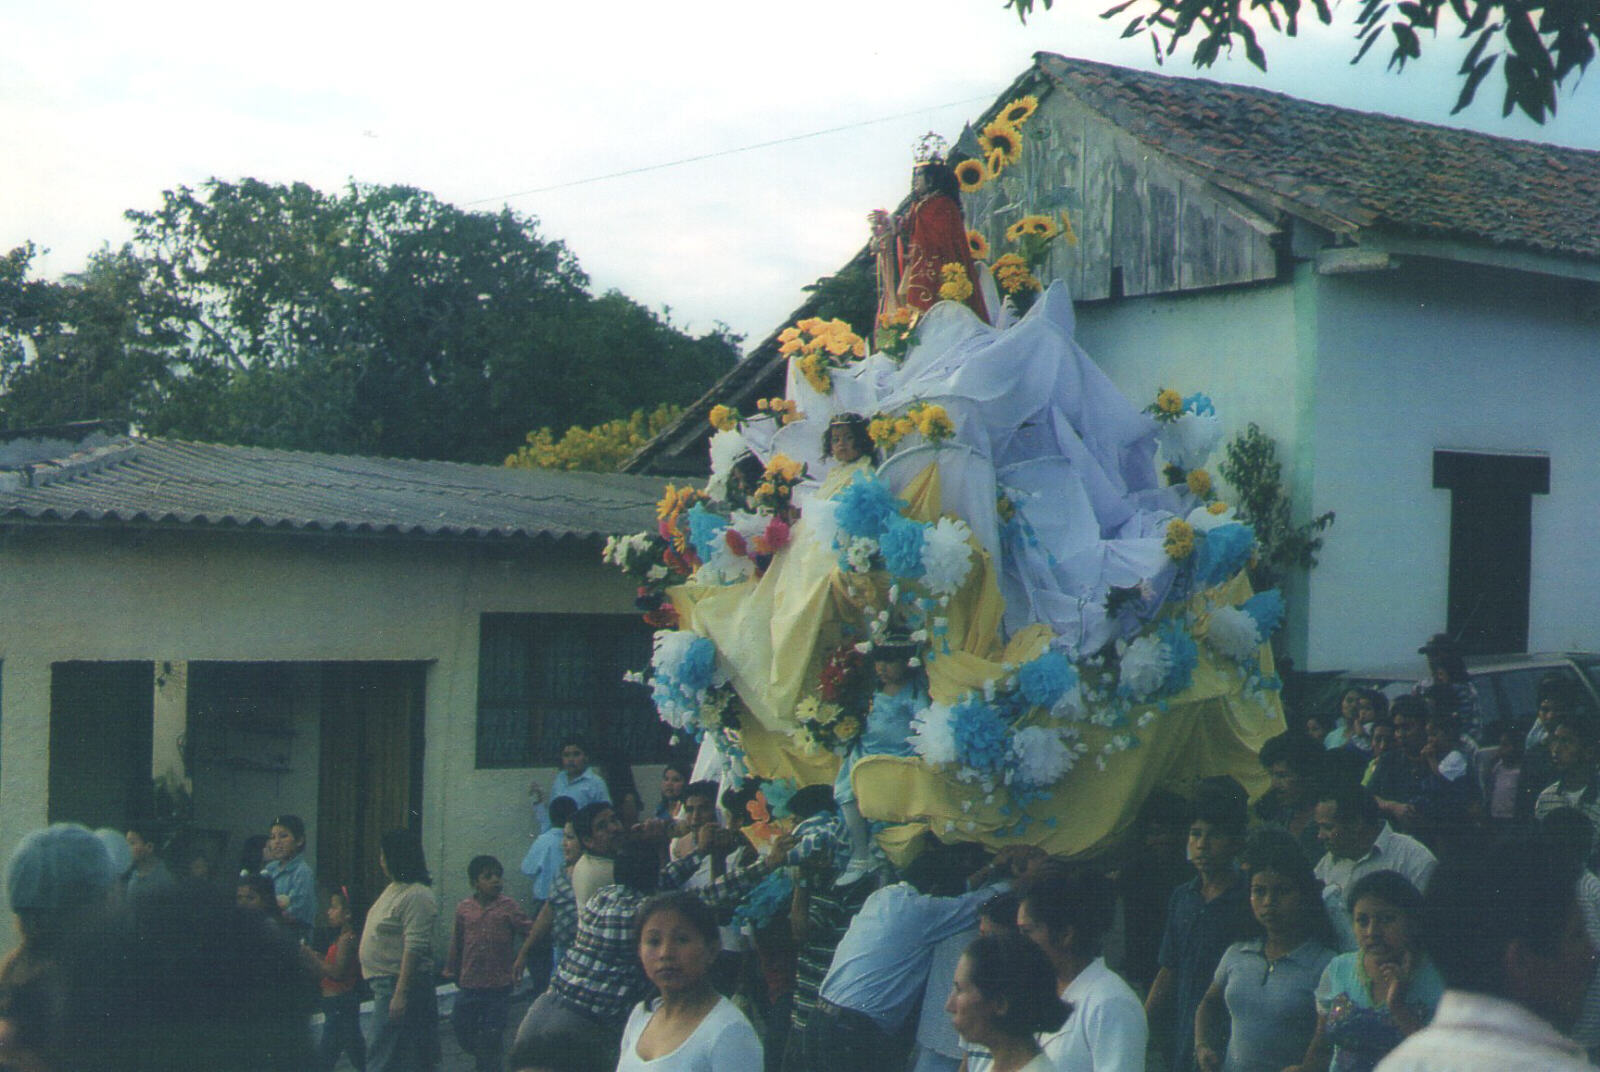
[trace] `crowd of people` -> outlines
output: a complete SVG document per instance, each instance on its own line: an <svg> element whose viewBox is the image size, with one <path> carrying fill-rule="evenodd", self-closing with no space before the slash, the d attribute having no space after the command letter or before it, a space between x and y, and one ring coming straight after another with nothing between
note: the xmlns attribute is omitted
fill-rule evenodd
<svg viewBox="0 0 1600 1072"><path fill-rule="evenodd" d="M1290 727L1259 751L1271 787L1253 802L1230 776L1152 793L1120 850L1095 861L1065 861L1020 844L998 851L926 838L898 869L880 855L863 868L856 821L827 784L801 788L787 803L793 827L772 825L760 782L722 787L669 763L655 813L590 767L584 741L566 741L554 786L533 793L541 831L519 865L533 902L509 897L500 860L478 854L466 868L471 891L445 926L417 835L401 829L383 836L379 861L389 883L368 906L347 887L318 891L300 818L281 814L251 843L231 892L211 881L200 861L163 861L158 829L138 822L113 832L60 823L29 835L15 850L5 877L20 941L0 967L0 1067L19 1070L212 1069L434 1069L441 1059L438 983L455 983L450 1029L480 1071L701 1070L708 1072L1045 1072L1049 1070L1314 1071L1585 1068L1600 1036L1594 945L1600 941L1600 882L1593 870L1600 816L1600 721L1568 679L1550 675L1526 724L1481 725L1470 678L1439 639L1427 649L1436 673L1402 696L1352 688L1328 711L1290 712ZM514 1000L535 995L513 1030Z"/></svg>

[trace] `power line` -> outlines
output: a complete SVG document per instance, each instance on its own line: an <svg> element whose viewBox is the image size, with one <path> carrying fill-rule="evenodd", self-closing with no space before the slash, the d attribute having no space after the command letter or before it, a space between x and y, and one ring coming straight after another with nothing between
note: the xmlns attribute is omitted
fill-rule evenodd
<svg viewBox="0 0 1600 1072"><path fill-rule="evenodd" d="M465 202L469 206L501 201L676 167L691 163L731 156L894 121L929 112L993 99L987 95L922 107L914 110L748 145L589 177Z"/></svg>

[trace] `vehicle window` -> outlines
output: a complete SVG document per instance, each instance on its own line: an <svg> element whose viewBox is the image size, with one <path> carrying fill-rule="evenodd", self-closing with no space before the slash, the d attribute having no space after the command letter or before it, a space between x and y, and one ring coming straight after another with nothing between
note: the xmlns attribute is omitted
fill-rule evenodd
<svg viewBox="0 0 1600 1072"><path fill-rule="evenodd" d="M1488 675L1493 677L1502 692L1506 707L1504 717L1509 717L1530 724L1537 709L1537 690L1539 682L1552 671L1560 674L1582 690L1582 684L1576 669L1570 666L1553 666L1509 671ZM1480 695L1484 690L1479 686Z"/></svg>
<svg viewBox="0 0 1600 1072"><path fill-rule="evenodd" d="M1589 658L1576 660L1588 678L1594 690L1600 691L1600 659Z"/></svg>

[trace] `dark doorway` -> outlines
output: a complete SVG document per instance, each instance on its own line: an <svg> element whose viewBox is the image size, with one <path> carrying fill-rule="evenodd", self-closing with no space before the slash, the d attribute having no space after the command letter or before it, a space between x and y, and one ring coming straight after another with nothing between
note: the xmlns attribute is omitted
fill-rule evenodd
<svg viewBox="0 0 1600 1072"><path fill-rule="evenodd" d="M353 884L367 905L386 883L378 863L379 841L384 831L405 827L420 830L424 742L425 663L319 663L322 696L318 871L324 887Z"/></svg>
<svg viewBox="0 0 1600 1072"><path fill-rule="evenodd" d="M1532 495L1549 492L1549 457L1481 454L1451 451L1434 452L1434 486L1451 490L1451 508L1447 630L1468 654L1522 652L1527 650L1531 572Z"/></svg>
<svg viewBox="0 0 1600 1072"><path fill-rule="evenodd" d="M47 815L49 822L74 821L92 827L111 826L121 830L130 818L149 816L153 807L151 774L154 697L154 664L146 661L90 662L71 661L52 664Z"/></svg>

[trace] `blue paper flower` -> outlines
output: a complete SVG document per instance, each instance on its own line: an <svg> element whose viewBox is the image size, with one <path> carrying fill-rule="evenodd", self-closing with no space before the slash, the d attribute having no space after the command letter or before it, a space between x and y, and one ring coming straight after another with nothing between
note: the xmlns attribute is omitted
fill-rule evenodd
<svg viewBox="0 0 1600 1072"><path fill-rule="evenodd" d="M974 695L953 709L952 730L955 739L958 762L963 766L982 772L998 770L1003 764L1008 750L1009 728L997 710L980 697Z"/></svg>
<svg viewBox="0 0 1600 1072"><path fill-rule="evenodd" d="M879 542L879 546L886 570L897 578L914 579L921 577L925 571L922 557L927 525L896 514L888 522Z"/></svg>
<svg viewBox="0 0 1600 1072"><path fill-rule="evenodd" d="M715 668L716 647L709 638L698 637L688 647L673 677L683 687L694 692L710 686Z"/></svg>
<svg viewBox="0 0 1600 1072"><path fill-rule="evenodd" d="M701 503L697 503L688 512L690 542L702 561L708 561L715 550L716 543L728 526L728 519L708 509Z"/></svg>
<svg viewBox="0 0 1600 1072"><path fill-rule="evenodd" d="M790 817L789 802L798 790L795 782L791 779L783 778L767 782L762 788L762 792L767 802L771 818L775 820Z"/></svg>
<svg viewBox="0 0 1600 1072"><path fill-rule="evenodd" d="M851 537L878 538L907 504L894 496L885 483L872 474L861 473L836 498L835 520L840 530Z"/></svg>
<svg viewBox="0 0 1600 1072"><path fill-rule="evenodd" d="M1193 413L1199 416L1210 416L1216 413L1211 399L1204 394L1198 392L1189 396L1183 400L1183 410Z"/></svg>
<svg viewBox="0 0 1600 1072"><path fill-rule="evenodd" d="M1210 530L1199 540L1193 557L1194 581L1196 589L1205 589L1221 583L1231 577L1247 564L1255 543L1255 534L1250 526L1231 522Z"/></svg>
<svg viewBox="0 0 1600 1072"><path fill-rule="evenodd" d="M782 911L787 911L793 894L793 884L786 871L781 869L770 874L752 889L733 911L733 921L735 925L747 923L758 930L768 924Z"/></svg>
<svg viewBox="0 0 1600 1072"><path fill-rule="evenodd" d="M1171 657L1171 667L1166 677L1165 691L1170 694L1178 693L1189 687L1192 681L1192 673L1198 662L1198 649L1193 639L1178 619L1169 619L1158 626L1158 635Z"/></svg>
<svg viewBox="0 0 1600 1072"><path fill-rule="evenodd" d="M1016 684L1019 691L1029 704L1047 707L1053 706L1077 681L1077 673L1069 660L1059 652L1049 651L1023 665L1016 674Z"/></svg>
<svg viewBox="0 0 1600 1072"><path fill-rule="evenodd" d="M1240 609L1253 618L1256 623L1259 636L1263 642L1272 635L1280 626L1285 614L1285 607L1283 598L1279 589L1273 588L1258 594L1241 604Z"/></svg>

